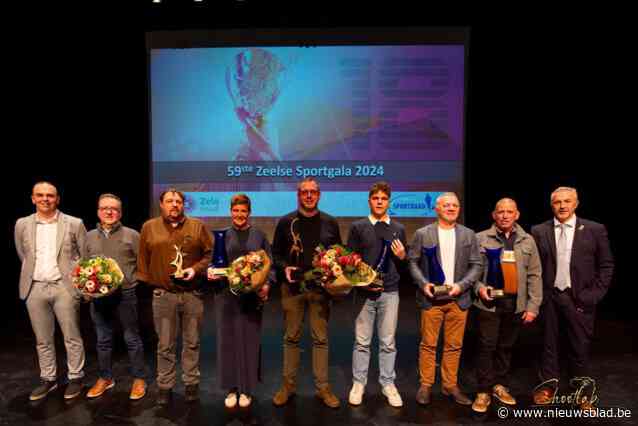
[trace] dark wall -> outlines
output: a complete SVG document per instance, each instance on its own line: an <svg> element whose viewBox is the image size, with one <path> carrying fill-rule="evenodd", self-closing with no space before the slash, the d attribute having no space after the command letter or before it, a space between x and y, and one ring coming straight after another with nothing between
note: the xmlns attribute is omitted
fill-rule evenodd
<svg viewBox="0 0 638 426"><path fill-rule="evenodd" d="M613 88L613 57L622 54L616 44L609 42L610 30L600 25L571 24L567 19L536 17L484 21L451 14L423 13L409 10L347 11L318 4L304 9L263 6L258 10L248 2L230 2L213 12L190 5L168 11L152 9L149 1L131 10L101 3L86 11L40 10L14 30L15 65L8 80L11 115L7 126L13 130L5 135L5 178L9 185L10 207L4 211L5 253L9 271L2 299L2 315L12 318L23 309L17 298L18 263L12 243L15 219L33 212L29 193L34 182L43 178L55 182L62 193L61 210L83 218L89 228L94 227L96 194L107 191L119 194L125 202L124 222L138 229L147 217L149 163L144 34L145 30L232 27L311 27L362 26L361 31L372 31L369 26L471 26L471 35L467 117L467 189L464 203L466 223L477 230L489 225L493 204L504 195L517 199L522 215L520 223L526 227L550 218L549 193L558 185L570 185L579 188L581 203L578 214L607 224L618 266L615 283L602 307L606 314L630 317L629 302L636 293L626 278L628 231L622 230L628 184L633 180L622 139L617 134L620 105Z"/></svg>

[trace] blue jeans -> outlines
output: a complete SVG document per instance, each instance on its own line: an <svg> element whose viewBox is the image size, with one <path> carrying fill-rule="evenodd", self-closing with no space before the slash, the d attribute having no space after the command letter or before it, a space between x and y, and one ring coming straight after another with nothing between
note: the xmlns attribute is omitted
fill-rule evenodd
<svg viewBox="0 0 638 426"><path fill-rule="evenodd" d="M380 372L379 383L383 386L393 384L396 376L395 370L396 350L395 338L398 318L399 298L399 292L383 292L376 298L367 298L356 319L355 326L355 341L353 353L353 380L365 386L367 382L370 354L370 347L374 330L375 317L377 321L377 329L379 344L379 368Z"/></svg>
<svg viewBox="0 0 638 426"><path fill-rule="evenodd" d="M91 304L90 312L96 328L99 377L106 379L113 379L112 369L113 329L115 318L119 317L128 351L132 375L136 378L145 378L143 343L139 333L139 328L136 291L134 287L129 289L123 289L114 295L94 300Z"/></svg>

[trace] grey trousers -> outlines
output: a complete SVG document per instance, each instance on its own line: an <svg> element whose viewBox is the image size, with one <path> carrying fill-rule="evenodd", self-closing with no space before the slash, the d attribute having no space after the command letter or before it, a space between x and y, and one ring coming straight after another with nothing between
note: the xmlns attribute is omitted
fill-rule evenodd
<svg viewBox="0 0 638 426"><path fill-rule="evenodd" d="M200 345L200 337L203 319L204 303L201 295L193 292L173 293L160 289L155 289L153 293L153 315L156 332L158 336L157 355L157 381L159 389L171 389L176 383L176 357L177 334L181 323L182 347L181 361L182 367L182 379L185 385L199 384L200 372L199 367Z"/></svg>
<svg viewBox="0 0 638 426"><path fill-rule="evenodd" d="M40 376L43 380L52 381L57 380L57 367L54 331L56 318L63 334L67 357L68 378L71 380L80 378L84 376L85 353L79 325L79 319L80 301L69 293L61 281L55 282L34 282L26 302L27 308L36 340L36 346L40 370Z"/></svg>

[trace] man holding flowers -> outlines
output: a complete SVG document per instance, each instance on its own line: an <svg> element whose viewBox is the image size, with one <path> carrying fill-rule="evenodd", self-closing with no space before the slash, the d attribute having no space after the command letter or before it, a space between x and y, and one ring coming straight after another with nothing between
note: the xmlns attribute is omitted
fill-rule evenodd
<svg viewBox="0 0 638 426"><path fill-rule="evenodd" d="M130 399L135 400L142 398L146 392L143 343L139 333L139 328L136 291L137 281L136 277L139 242L139 232L122 225L120 221L122 214L122 202L118 196L107 193L99 196L97 213L99 220L96 228L86 235L86 256L102 256L113 259L119 265L124 277L120 290L111 295L93 300L89 311L96 327L99 376L95 384L87 393L87 398L96 398L115 385L111 366L113 330L115 319L117 316L122 326L131 365L131 372L134 378L130 393ZM103 279L109 280L111 276L104 274Z"/></svg>
<svg viewBox="0 0 638 426"><path fill-rule="evenodd" d="M281 218L276 227L273 242L273 256L278 269L286 278L282 277L281 290L285 327L284 341L283 384L273 398L273 403L277 406L285 405L295 392L297 372L300 360L299 344L306 307L308 307L313 341L313 371L315 378L316 396L329 407L336 408L341 404L331 390L328 381L328 323L330 310L329 297L320 286L306 286L308 291L302 292L300 288L302 273L311 269L316 247L322 244L325 248L341 242L338 224L335 218L319 210L320 189L317 181L311 176L298 183L298 209Z"/></svg>
<svg viewBox="0 0 638 426"><path fill-rule="evenodd" d="M357 287L357 300L361 302L357 306L357 315L355 325L355 341L353 353L353 385L349 395L349 404L360 405L367 381L370 356L370 349L376 317L379 343L379 381L389 404L394 407L401 407L403 402L394 384L396 352L395 338L398 318L400 271L407 272L406 251L407 242L404 226L395 220L390 219L388 212L391 190L390 185L385 182L377 182L370 187L369 198L370 215L353 223L350 228L347 246L361 255L363 262L378 270L381 286Z"/></svg>

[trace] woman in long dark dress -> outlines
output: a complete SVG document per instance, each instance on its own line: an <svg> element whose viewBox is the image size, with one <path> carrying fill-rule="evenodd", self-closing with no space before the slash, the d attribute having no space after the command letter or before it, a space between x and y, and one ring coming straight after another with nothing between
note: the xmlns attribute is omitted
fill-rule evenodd
<svg viewBox="0 0 638 426"><path fill-rule="evenodd" d="M260 379L261 351L260 347L262 315L261 304L267 299L270 285L274 280L274 270L271 269L269 279L257 293L253 292L237 296L231 293L227 285L216 295L217 359L217 365L220 387L228 392L225 402L226 407L231 408L238 404L242 407L248 407L252 401L252 395ZM249 219L251 208L250 199L244 194L236 194L231 199L231 211L232 227L226 232L225 244L229 262L252 251L264 250L272 260L271 246L264 233L260 230L250 226ZM209 280L219 280L220 276L215 276L210 269L208 275Z"/></svg>

